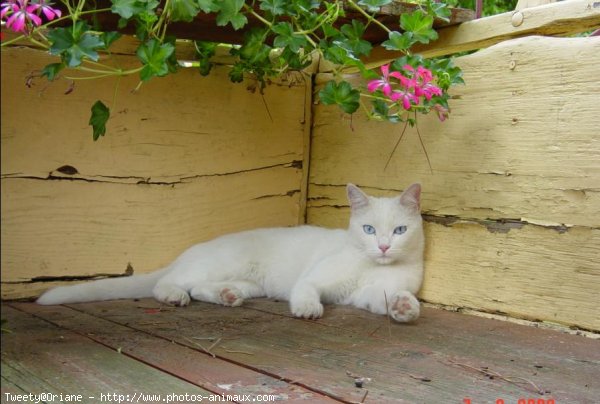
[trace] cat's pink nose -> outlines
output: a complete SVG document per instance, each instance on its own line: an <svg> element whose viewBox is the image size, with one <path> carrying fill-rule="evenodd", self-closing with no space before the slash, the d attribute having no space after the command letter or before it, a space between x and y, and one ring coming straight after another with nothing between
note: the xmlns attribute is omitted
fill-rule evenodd
<svg viewBox="0 0 600 404"><path fill-rule="evenodd" d="M379 245L379 249L384 253L388 250L389 250L390 246L389 245L381 244L383 245Z"/></svg>

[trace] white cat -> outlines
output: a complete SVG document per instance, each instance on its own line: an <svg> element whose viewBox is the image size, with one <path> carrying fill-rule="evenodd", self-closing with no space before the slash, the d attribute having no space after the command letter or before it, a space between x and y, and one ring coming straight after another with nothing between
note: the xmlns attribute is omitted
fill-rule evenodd
<svg viewBox="0 0 600 404"><path fill-rule="evenodd" d="M388 314L398 322L414 321L419 315L419 302L414 296L422 284L424 239L420 211L420 184L413 184L396 198L377 198L366 195L356 185L348 184L347 193L351 208L350 224L348 230L333 230L310 226L252 230L223 236L189 248L167 267L153 273L121 278L112 278L71 286L55 288L44 293L36 302L46 305L128 298L155 297L158 301L177 306L187 306L192 299L230 306L240 306L244 299L264 296L289 301L292 315L305 318L320 318L324 312L322 302L351 305L379 314Z"/></svg>

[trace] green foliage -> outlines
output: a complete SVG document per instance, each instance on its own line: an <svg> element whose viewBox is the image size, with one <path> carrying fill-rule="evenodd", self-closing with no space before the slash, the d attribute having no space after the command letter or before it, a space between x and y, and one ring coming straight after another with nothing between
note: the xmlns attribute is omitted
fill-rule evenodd
<svg viewBox="0 0 600 404"><path fill-rule="evenodd" d="M98 49L104 47L102 39L97 35L89 33L90 28L88 24L83 21L78 21L71 27L54 29L46 35L51 45L49 50L52 55L60 55L64 63L69 67L75 67L79 66L84 58L88 58L94 61L98 60L99 56L97 52Z"/></svg>
<svg viewBox="0 0 600 404"><path fill-rule="evenodd" d="M437 39L438 36L436 31L432 28L433 26L434 16L426 13L420 10L417 10L410 14L403 14L400 19L400 27L407 33L411 33L411 36L414 41L426 44L433 40Z"/></svg>
<svg viewBox="0 0 600 404"><path fill-rule="evenodd" d="M356 89L354 89L350 83L343 81L338 83L331 81L320 91L319 96L322 103L328 105L336 104L345 112L350 114L355 112L359 108L360 92Z"/></svg>
<svg viewBox="0 0 600 404"><path fill-rule="evenodd" d="M234 29L237 30L243 27L248 22L247 18L241 11L245 4L245 0L222 0L214 3L218 6L218 13L216 18L216 22L218 26L224 26L230 23Z"/></svg>
<svg viewBox="0 0 600 404"><path fill-rule="evenodd" d="M72 25L57 27L54 20L45 26L35 27L28 22L28 34L38 46L46 46L50 53L60 57L60 61L43 67L41 75L51 81L64 75L72 80L139 74L141 83L176 72L178 68L175 50L179 43L175 38L168 36L169 24L194 24L201 14L213 14L216 26L245 29L242 43L230 46L230 53L234 60L228 75L232 82L253 79L263 88L273 78L292 70L299 70L309 65L315 55L334 63L333 78L318 92L321 103L328 105L337 105L345 113L352 114L362 107L373 118L395 122L414 122L412 112L427 113L432 109L443 115L448 113L449 88L462 82L461 70L448 59L425 60L411 51L414 45L430 43L438 38L433 25L434 20L449 19L450 13L446 3L438 3L433 0L421 0L415 11L400 15L398 31L383 26L374 17L381 7L391 4L393 0L336 0L327 2L314 0L171 0L164 2L157 0L111 0L109 10L119 18L119 28L132 27L140 44L136 52L140 65L128 70L122 69L111 57L100 60L99 52L110 53L110 47L121 35L117 32L104 32L94 15L95 5L92 0L80 0L78 7L69 9L72 13L61 18L66 21L72 21ZM365 66L363 59L369 56L373 45L365 39L367 29L383 29L388 39L381 44L384 48L404 55L380 69ZM212 63L218 44L204 41L195 41L195 65L202 76L211 74ZM94 141L105 134L110 111L101 101L94 103L91 120ZM342 75L349 70L362 74L366 85L355 86L344 80ZM69 69L79 69L90 77L71 77L64 73ZM92 14L93 30L83 19L83 13ZM361 17L349 17L348 10ZM252 19L252 27L247 26Z"/></svg>
<svg viewBox="0 0 600 404"><path fill-rule="evenodd" d="M192 22L201 10L200 5L194 0L170 0L169 4L170 10L170 16L172 21L179 21Z"/></svg>
<svg viewBox="0 0 600 404"><path fill-rule="evenodd" d="M106 132L106 124L110 116L110 112L108 107L105 104L98 100L91 108L91 116L89 122L93 129L93 139L94 141L98 140L100 136L104 136Z"/></svg>
<svg viewBox="0 0 600 404"><path fill-rule="evenodd" d="M135 53L144 65L143 69L140 72L140 77L142 81L146 81L155 76L166 76L170 71L168 58L173 54L175 47L169 43L160 44L160 42L154 39L152 39L147 42L140 45L140 46Z"/></svg>
<svg viewBox="0 0 600 404"><path fill-rule="evenodd" d="M49 81L53 81L57 76L60 71L66 67L64 63L53 63L44 67L41 73L42 77L47 77Z"/></svg>
<svg viewBox="0 0 600 404"><path fill-rule="evenodd" d="M210 72L212 65L211 59L215 54L218 44L213 42L200 41L196 41L195 44L196 51L196 55L198 59L199 65L199 71L202 76L207 76Z"/></svg>

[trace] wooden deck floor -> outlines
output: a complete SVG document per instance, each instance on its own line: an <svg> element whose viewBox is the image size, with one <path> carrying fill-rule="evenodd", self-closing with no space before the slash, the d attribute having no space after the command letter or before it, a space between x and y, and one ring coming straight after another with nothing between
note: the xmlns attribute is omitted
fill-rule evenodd
<svg viewBox="0 0 600 404"><path fill-rule="evenodd" d="M230 402L249 400L373 403L397 402L416 403L600 403L600 341L580 336L427 308L417 323L409 325L390 323L386 318L348 307L326 307L325 317L315 322L291 318L285 303L262 300L251 301L238 308L228 308L196 302L185 308L162 307L151 299L136 301L120 301L48 307L27 303L2 303L3 329L9 329L2 336L2 402L10 402L18 394L54 393L65 401L80 393L83 402L194 402L191 398L217 399L215 395L230 395Z"/></svg>

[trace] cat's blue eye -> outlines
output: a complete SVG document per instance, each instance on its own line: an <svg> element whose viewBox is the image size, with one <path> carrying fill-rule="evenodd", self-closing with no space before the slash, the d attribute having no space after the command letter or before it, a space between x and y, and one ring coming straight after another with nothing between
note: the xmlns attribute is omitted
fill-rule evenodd
<svg viewBox="0 0 600 404"><path fill-rule="evenodd" d="M365 225L364 224L363 229L366 234L375 234L376 232L375 228L373 226L369 225Z"/></svg>
<svg viewBox="0 0 600 404"><path fill-rule="evenodd" d="M404 234L407 230L407 226L399 226L394 229L394 234L399 235Z"/></svg>

